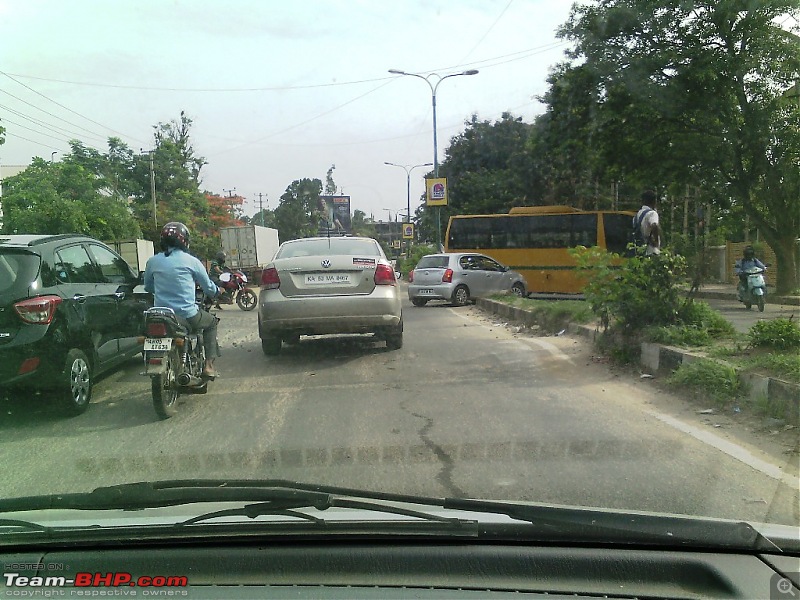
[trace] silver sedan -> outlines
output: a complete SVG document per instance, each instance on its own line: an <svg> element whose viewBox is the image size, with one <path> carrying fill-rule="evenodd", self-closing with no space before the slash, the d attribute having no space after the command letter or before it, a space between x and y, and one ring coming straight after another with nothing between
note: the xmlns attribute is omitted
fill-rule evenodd
<svg viewBox="0 0 800 600"><path fill-rule="evenodd" d="M488 295L505 291L510 291L520 296L526 296L525 280L521 274L508 268L487 256L475 253L448 253L424 256L409 274L408 296L414 306L422 307L430 300L446 300L457 306L464 306L474 297Z"/></svg>
<svg viewBox="0 0 800 600"><path fill-rule="evenodd" d="M271 355L279 353L283 342L296 343L302 335L352 334L373 333L385 340L388 349L400 349L403 342L403 323L400 297L395 272L380 246L374 239L358 237L320 237L293 240L282 243L272 262L262 272L258 319L259 334L264 354Z"/></svg>

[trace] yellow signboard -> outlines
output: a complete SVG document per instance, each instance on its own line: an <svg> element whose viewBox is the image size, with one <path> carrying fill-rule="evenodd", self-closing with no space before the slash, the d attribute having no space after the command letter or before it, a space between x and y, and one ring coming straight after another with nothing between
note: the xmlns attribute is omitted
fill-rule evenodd
<svg viewBox="0 0 800 600"><path fill-rule="evenodd" d="M447 185L446 178L431 178L426 179L427 201L427 206L445 206L448 204L447 197Z"/></svg>
<svg viewBox="0 0 800 600"><path fill-rule="evenodd" d="M410 223L403 223L403 239L414 239L414 224Z"/></svg>

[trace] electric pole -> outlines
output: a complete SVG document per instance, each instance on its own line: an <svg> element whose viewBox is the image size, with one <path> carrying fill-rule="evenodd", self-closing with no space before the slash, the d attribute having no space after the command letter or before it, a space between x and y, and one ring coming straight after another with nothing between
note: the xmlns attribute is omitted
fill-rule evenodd
<svg viewBox="0 0 800 600"><path fill-rule="evenodd" d="M261 218L261 227L265 226L264 213L262 198L265 194L259 193L258 192L259 202L259 210Z"/></svg>

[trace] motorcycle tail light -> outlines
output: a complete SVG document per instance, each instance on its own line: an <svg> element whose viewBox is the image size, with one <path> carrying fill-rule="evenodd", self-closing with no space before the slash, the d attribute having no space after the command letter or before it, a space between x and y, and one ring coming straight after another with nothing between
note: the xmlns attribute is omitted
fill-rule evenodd
<svg viewBox="0 0 800 600"><path fill-rule="evenodd" d="M167 334L167 328L165 323L161 322L149 322L146 329L147 335L153 337L165 337Z"/></svg>
<svg viewBox="0 0 800 600"><path fill-rule="evenodd" d="M378 264L375 271L374 280L376 285L396 285L396 280L394 271L391 266L383 264Z"/></svg>
<svg viewBox="0 0 800 600"><path fill-rule="evenodd" d="M280 280L278 272L274 267L262 270L261 285L266 289L276 289L280 287Z"/></svg>
<svg viewBox="0 0 800 600"><path fill-rule="evenodd" d="M57 307L62 301L61 297L53 295L48 295L28 299L15 303L14 308L21 320L26 323L33 324L51 324Z"/></svg>

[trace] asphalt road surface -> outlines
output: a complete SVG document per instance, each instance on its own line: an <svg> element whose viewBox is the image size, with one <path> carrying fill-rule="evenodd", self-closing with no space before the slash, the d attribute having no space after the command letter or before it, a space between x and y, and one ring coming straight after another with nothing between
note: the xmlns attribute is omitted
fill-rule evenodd
<svg viewBox="0 0 800 600"><path fill-rule="evenodd" d="M747 333L756 322L763 319L786 318L800 319L800 306L770 304L766 304L764 312L759 312L756 306L746 309L744 305L734 299L729 300L713 299L699 299L713 308L721 313L727 320L731 322L736 330L741 333Z"/></svg>
<svg viewBox="0 0 800 600"><path fill-rule="evenodd" d="M206 394L186 397L176 418L160 422L152 408L149 383L137 359L97 383L92 404L84 415L66 420L46 408L45 399L34 395L5 402L0 420L0 448L3 464L0 481L4 496L88 490L97 486L134 481L197 477L280 478L369 489L440 496L462 496L655 511L798 524L798 456L790 447L797 434L782 432L783 447L768 432L740 436L730 419L719 424L697 416L697 407L660 389L656 381L616 372L594 356L588 341L563 337L540 338L524 335L497 323L474 307L454 308L443 304L415 308L405 301L405 347L393 352L369 337L305 338L276 357L262 355L256 329L256 314L229 307L220 312L220 338L224 355L216 362L221 375Z"/></svg>

